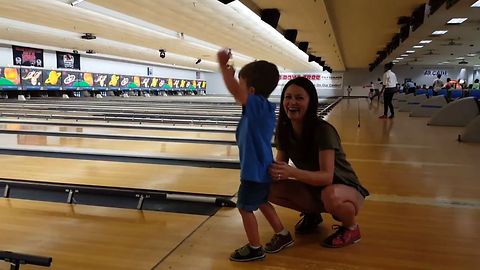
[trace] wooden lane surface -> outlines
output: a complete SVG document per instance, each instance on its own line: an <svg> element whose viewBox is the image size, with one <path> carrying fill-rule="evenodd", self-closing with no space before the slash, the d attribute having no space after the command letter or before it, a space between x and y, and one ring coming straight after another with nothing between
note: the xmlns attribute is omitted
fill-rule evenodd
<svg viewBox="0 0 480 270"><path fill-rule="evenodd" d="M476 269L480 263L480 251L478 247L480 236L477 232L480 225L480 209L454 208L380 202L368 202L359 217L362 239L358 244L346 248L336 249L323 248L319 243L331 233L330 225L338 223L324 214L324 222L317 234L295 236L295 245L275 254L268 254L265 260L246 263L236 263L228 260L230 252L246 243L240 216L235 209L222 210L210 219L159 265L155 270L178 269L329 269L364 269L371 270L390 269L394 270L415 269ZM277 207L278 212L286 227L291 231L299 218L298 213L284 208ZM262 214L257 214L262 242L268 241L272 235L272 231ZM226 239L223 241L215 241L211 239Z"/></svg>
<svg viewBox="0 0 480 270"><path fill-rule="evenodd" d="M457 200L470 200L480 198L480 187L478 180L480 153L480 144L472 144L460 143L456 141L457 136L464 128L427 126L428 118L414 118L408 117L408 113L396 112L396 118L392 120L383 120L377 118L383 111L382 103L378 108L375 101L372 106L364 98L359 101L360 106L361 126L357 128L357 100L351 99L340 102L328 117L328 121L335 125L341 136L347 157L358 174L362 183L368 188L371 193Z"/></svg>
<svg viewBox="0 0 480 270"><path fill-rule="evenodd" d="M232 196L237 192L239 181L239 170L165 165L128 163L103 161L81 160L76 160L56 158L47 158L20 156L0 155L0 163L3 167L0 171L0 178L5 178L60 183L102 186L145 189L215 195Z"/></svg>
<svg viewBox="0 0 480 270"><path fill-rule="evenodd" d="M12 130L35 131L63 132L86 133L114 134L115 135L137 135L165 137L190 138L208 139L217 140L228 140L235 141L235 133L232 132L228 133L206 132L198 131L185 131L163 130L134 129L110 128L82 127L46 125L36 124L37 125L27 124L8 124L0 123L0 129Z"/></svg>
<svg viewBox="0 0 480 270"><path fill-rule="evenodd" d="M477 232L480 225L480 198L477 167L480 152L477 144L460 144L455 141L459 128L436 127L425 126L427 119L412 119L405 113L397 113L394 120L378 120L379 110L365 102L360 104L361 127L357 128L357 100L341 101L328 118L337 128L343 140L347 155L363 183L372 192L358 218L363 238L359 244L341 249L328 249L321 247L320 242L331 233L330 225L338 223L328 215L323 215L325 220L318 235L297 236L295 245L277 254L267 256L266 260L246 264L230 262L227 258L231 252L246 242L239 214L234 210L222 210L209 220L155 269L353 269L476 269L480 263L480 251L477 247L480 236ZM299 218L298 213L278 206L277 211L287 228L292 231ZM258 214L261 238L264 244L271 237L272 231L262 215ZM229 239L229 241L208 241L212 239Z"/></svg>
<svg viewBox="0 0 480 270"><path fill-rule="evenodd" d="M1 117L0 115L0 120L2 124L23 124L42 125L46 126L51 125L55 125L73 127L84 127L107 128L113 128L141 130L184 130L188 129L189 131L223 133L235 133L235 127L227 127L224 125L214 125L202 126L199 124L190 124L192 123L185 124L163 123L136 122L130 121L111 121L105 120L100 121L90 120L56 119L48 118L42 118L34 119L36 118L29 119L31 118Z"/></svg>
<svg viewBox="0 0 480 270"><path fill-rule="evenodd" d="M107 269L130 270L143 270L152 268L207 218L204 216L110 208L80 205L74 205L0 198L0 250L4 250L35 255L53 257L53 262L50 268L22 264L21 269L27 270L42 269L62 270L66 269L75 270L103 270ZM8 264L0 261L0 270L10 269Z"/></svg>
<svg viewBox="0 0 480 270"><path fill-rule="evenodd" d="M41 146L48 150L48 147L74 148L87 149L115 150L136 153L161 154L171 154L202 158L229 158L238 159L238 147L234 145L204 144L198 143L156 142L152 141L117 140L115 139L97 139L91 138L69 137L43 136L33 135L7 134L0 134L0 146Z"/></svg>

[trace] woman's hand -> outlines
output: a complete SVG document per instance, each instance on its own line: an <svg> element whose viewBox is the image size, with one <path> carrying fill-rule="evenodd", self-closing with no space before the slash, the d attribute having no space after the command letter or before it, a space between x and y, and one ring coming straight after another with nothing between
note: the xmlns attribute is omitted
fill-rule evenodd
<svg viewBox="0 0 480 270"><path fill-rule="evenodd" d="M271 177L274 181L280 180L293 179L293 171L294 169L285 162L273 162L269 169L269 173Z"/></svg>

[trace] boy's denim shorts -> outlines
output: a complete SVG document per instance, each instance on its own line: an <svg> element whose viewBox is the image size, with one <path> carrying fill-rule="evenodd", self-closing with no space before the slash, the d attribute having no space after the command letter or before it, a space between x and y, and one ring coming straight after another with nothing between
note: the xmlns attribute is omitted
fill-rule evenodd
<svg viewBox="0 0 480 270"><path fill-rule="evenodd" d="M237 208L246 211L254 211L258 209L260 205L264 204L264 203L268 202L268 196L270 192L271 183L260 183L249 181L241 181L238 192Z"/></svg>

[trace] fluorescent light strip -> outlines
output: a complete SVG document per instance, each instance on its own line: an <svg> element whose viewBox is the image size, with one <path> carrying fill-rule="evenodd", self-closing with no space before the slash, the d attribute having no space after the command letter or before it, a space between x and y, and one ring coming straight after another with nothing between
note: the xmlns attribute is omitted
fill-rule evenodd
<svg viewBox="0 0 480 270"><path fill-rule="evenodd" d="M80 7L87 10L94 12L117 19L127 23L153 31L163 36L168 37L172 39L179 39L179 33L175 31L156 25L134 17L109 9L88 2L84 2ZM217 45L209 43L208 42L191 37L188 37L184 35L184 39L192 45L202 48L217 52L221 47Z"/></svg>
<svg viewBox="0 0 480 270"><path fill-rule="evenodd" d="M281 50L291 52L298 58L306 62L308 61L308 55L304 52L300 50L297 46L284 38L285 37L272 27L264 22L258 15L243 4L239 1L235 1L227 5L239 14L246 17L246 21L251 22L253 29L261 29L261 31L265 32L264 38L272 37L276 41L275 44L281 47ZM311 62L310 64L312 68L320 70L321 69L316 62Z"/></svg>
<svg viewBox="0 0 480 270"><path fill-rule="evenodd" d="M422 48L425 46L420 45L417 45L413 46L413 48Z"/></svg>
<svg viewBox="0 0 480 270"><path fill-rule="evenodd" d="M83 41L78 38L78 33L62 30L45 26L32 24L13 20L4 18L0 18L0 28L7 24L12 31L25 31L26 28L29 33L38 33L38 35L44 35L44 33L49 33L49 35L56 35L55 39L66 38L72 40L78 39L78 46L82 48L87 41ZM92 46L97 50L105 50L106 47L114 50L112 51L125 51L138 52L146 57L151 57L153 59L158 57L158 50L125 43L102 38L97 38ZM194 62L198 59L196 58L181 55L166 51L168 56L173 61L177 61L183 63ZM60 48L55 46L51 46L43 44L36 44L29 47L41 47L45 49L65 51L71 51L73 48ZM170 64L139 59L133 60L129 61L147 63L147 62L163 66L171 66ZM217 63L215 62L204 60L203 63L211 64L211 67L216 67ZM113 55L108 55L108 58L122 59L123 58ZM176 67L186 68L196 70L199 68L186 67L178 65ZM106 54L95 54L95 57L103 56L107 58ZM11 43L22 43L22 41L16 41L12 40Z"/></svg>
<svg viewBox="0 0 480 270"><path fill-rule="evenodd" d="M403 60L405 58L399 57L397 57L396 60Z"/></svg>
<svg viewBox="0 0 480 270"><path fill-rule="evenodd" d="M413 50L407 50L406 53L411 54L411 53L415 53L415 51Z"/></svg>
<svg viewBox="0 0 480 270"><path fill-rule="evenodd" d="M447 23L448 24L460 24L467 20L469 18L454 18L450 19Z"/></svg>
<svg viewBox="0 0 480 270"><path fill-rule="evenodd" d="M442 35L447 33L449 31L447 30L438 30L433 32L432 31L432 35Z"/></svg>
<svg viewBox="0 0 480 270"><path fill-rule="evenodd" d="M402 54L401 57L408 57L410 55L406 54Z"/></svg>
<svg viewBox="0 0 480 270"><path fill-rule="evenodd" d="M427 44L432 42L432 40L422 40L418 43L423 44Z"/></svg>
<svg viewBox="0 0 480 270"><path fill-rule="evenodd" d="M480 0L476 1L473 5L472 3L471 7L476 8L480 8Z"/></svg>

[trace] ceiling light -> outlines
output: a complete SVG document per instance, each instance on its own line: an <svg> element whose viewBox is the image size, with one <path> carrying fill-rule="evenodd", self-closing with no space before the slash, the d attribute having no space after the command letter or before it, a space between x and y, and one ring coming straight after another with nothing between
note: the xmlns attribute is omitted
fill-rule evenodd
<svg viewBox="0 0 480 270"><path fill-rule="evenodd" d="M403 60L405 58L399 57L395 58L398 60Z"/></svg>
<svg viewBox="0 0 480 270"><path fill-rule="evenodd" d="M396 63L400 62L398 61L400 60L394 60L391 62Z"/></svg>
<svg viewBox="0 0 480 270"><path fill-rule="evenodd" d="M422 40L418 43L423 44L427 44L432 42L432 40Z"/></svg>
<svg viewBox="0 0 480 270"><path fill-rule="evenodd" d="M411 53L415 53L415 51L413 50L408 50L405 52L410 54Z"/></svg>
<svg viewBox="0 0 480 270"><path fill-rule="evenodd" d="M458 57L455 59L460 60L464 60L466 58L462 57Z"/></svg>
<svg viewBox="0 0 480 270"><path fill-rule="evenodd" d="M480 0L476 1L473 5L472 3L471 7L476 8L480 8Z"/></svg>
<svg viewBox="0 0 480 270"><path fill-rule="evenodd" d="M403 54L400 56L404 57L408 57L410 55L406 54Z"/></svg>
<svg viewBox="0 0 480 270"><path fill-rule="evenodd" d="M442 35L447 33L449 31L447 30L438 30L433 32L432 31L432 35Z"/></svg>
<svg viewBox="0 0 480 270"><path fill-rule="evenodd" d="M473 57L477 55L474 53L470 53L466 56ZM480 0L479 0L479 1L480 1Z"/></svg>
<svg viewBox="0 0 480 270"><path fill-rule="evenodd" d="M448 24L460 24L467 20L469 18L454 18L450 19L447 23Z"/></svg>
<svg viewBox="0 0 480 270"><path fill-rule="evenodd" d="M417 45L413 46L413 48L422 48L425 46L421 45Z"/></svg>

